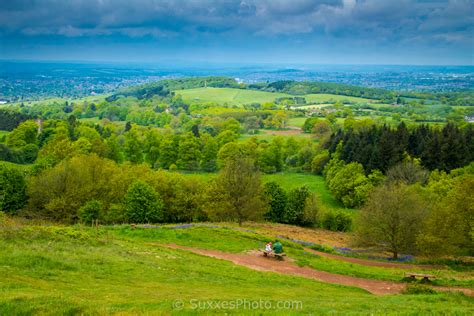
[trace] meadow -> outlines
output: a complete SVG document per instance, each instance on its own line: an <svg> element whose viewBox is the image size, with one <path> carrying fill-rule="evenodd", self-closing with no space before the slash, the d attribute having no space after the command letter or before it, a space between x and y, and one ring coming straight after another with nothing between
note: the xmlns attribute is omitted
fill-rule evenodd
<svg viewBox="0 0 474 316"><path fill-rule="evenodd" d="M359 288L321 282L301 277L258 271L226 261L167 247L168 243L203 249L215 249L229 253L239 253L260 248L271 237L253 229L259 225L250 223L248 229L234 229L232 225L222 228L212 225L207 227L131 229L129 225L94 228L79 226L66 227L54 225L44 226L24 221L5 219L0 228L0 272L3 276L0 280L0 315L48 314L61 315L87 314L91 315L110 314L132 314L141 313L154 314L184 312L194 314L200 312L224 312L211 309L207 306L197 307L192 303L198 301L268 301L271 308L261 307L247 311L243 307L223 310L228 313L301 314L315 313L350 314L409 314L415 310L419 313L456 313L465 314L473 311L473 298L457 293L428 292L417 294L373 295ZM374 269L355 264L347 264L338 260L330 260L309 254L300 245L284 240L284 247L297 264L335 273L341 273L376 279L386 279L402 282L403 269ZM465 285L456 271L440 272L440 284ZM276 309L278 301L298 303L291 308Z"/></svg>
<svg viewBox="0 0 474 316"><path fill-rule="evenodd" d="M340 102L345 102L343 101L354 103L370 103L375 102L375 100L366 98L355 97L351 96L340 95L330 94L318 93L320 94L308 94L304 95L305 98L308 104L322 104Z"/></svg>
<svg viewBox="0 0 474 316"><path fill-rule="evenodd" d="M182 96L183 100L191 103L198 102L204 103L211 102L222 104L234 105L238 105L254 103L258 103L273 102L276 98L283 97L292 97L291 95L282 93L276 93L241 89L227 88L215 88L207 87L205 88L198 88L175 91L175 93Z"/></svg>
<svg viewBox="0 0 474 316"><path fill-rule="evenodd" d="M181 95L184 101L193 103L198 102L212 102L221 104L236 105L271 102L278 98L286 97L291 98L295 96L283 93L250 90L231 88L215 88L207 87L205 88L199 88L180 90L175 91L176 94ZM332 94L325 94L310 94L302 95L306 100L308 104L325 104L338 102L363 103L369 103L376 102L376 100L356 97Z"/></svg>

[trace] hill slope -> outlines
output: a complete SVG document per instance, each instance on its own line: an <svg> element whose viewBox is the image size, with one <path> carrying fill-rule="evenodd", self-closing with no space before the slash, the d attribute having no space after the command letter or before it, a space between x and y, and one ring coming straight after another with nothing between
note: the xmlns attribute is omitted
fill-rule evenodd
<svg viewBox="0 0 474 316"><path fill-rule="evenodd" d="M389 313L395 310L399 313L408 313L416 309L419 313L435 312L467 314L474 311L472 298L451 293L375 296L359 288L326 283L300 277L257 271L225 261L158 245L172 243L205 249L215 249L230 253L239 253L248 249L256 249L270 238L256 231L224 228L179 226L167 228L154 228L131 230L128 226L112 227L102 227L98 230L84 227L34 226L11 223L1 227L0 250L1 272L0 313L7 315L52 313L61 314L169 313L184 310L190 312L250 312L243 306L218 310L215 305L210 306L205 302L263 302L267 305L251 305L252 312L273 314L277 311L284 314L292 313ZM300 245L283 241L289 260L312 269L325 269L332 273L344 274L339 269L354 269L346 273L354 273L360 277L363 270L361 266L307 254ZM366 278L373 279L398 278L398 270L371 267ZM445 272L439 277L449 283L447 276L462 283L459 273Z"/></svg>

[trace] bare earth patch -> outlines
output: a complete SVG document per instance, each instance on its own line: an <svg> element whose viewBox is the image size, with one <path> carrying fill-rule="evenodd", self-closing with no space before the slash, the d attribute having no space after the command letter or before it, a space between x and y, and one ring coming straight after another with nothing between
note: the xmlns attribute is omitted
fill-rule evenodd
<svg viewBox="0 0 474 316"><path fill-rule="evenodd" d="M278 236L282 236L289 239L294 239L311 242L322 245L325 245L333 247L346 247L350 244L351 236L351 233L337 232L321 229L306 228L289 225L280 224L252 223L250 228L256 228L267 235L276 237Z"/></svg>

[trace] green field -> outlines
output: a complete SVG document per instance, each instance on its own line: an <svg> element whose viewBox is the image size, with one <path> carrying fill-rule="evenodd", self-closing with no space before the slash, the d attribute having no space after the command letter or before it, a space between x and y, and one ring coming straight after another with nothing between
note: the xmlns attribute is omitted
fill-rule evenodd
<svg viewBox="0 0 474 316"><path fill-rule="evenodd" d="M264 181L267 182L274 181L281 185L285 190L291 190L304 185L308 187L311 192L314 192L320 195L321 199L325 206L332 208L341 208L342 206L338 201L337 202L327 188L324 178L321 176L313 175L305 173L279 173L277 174L268 174L263 176Z"/></svg>
<svg viewBox="0 0 474 316"><path fill-rule="evenodd" d="M255 103L273 102L276 98L283 97L292 97L291 95L280 93L275 93L259 91L228 88L199 88L175 91L176 93L182 96L183 100L193 103L203 103L212 102L221 104L236 105Z"/></svg>
<svg viewBox="0 0 474 316"><path fill-rule="evenodd" d="M306 98L307 103L318 103L316 104L325 103L332 103L340 101L342 102L344 101L348 101L354 103L370 103L375 101L376 100L357 97L329 94L308 94L303 96Z"/></svg>
<svg viewBox="0 0 474 316"><path fill-rule="evenodd" d="M307 117L297 117L293 118L290 118L287 124L289 126L294 126L301 127L303 126L305 121L306 121Z"/></svg>
<svg viewBox="0 0 474 316"><path fill-rule="evenodd" d="M7 315L66 315L85 314L89 315L112 314L155 314L185 312L195 314L199 312L220 313L311 314L329 313L334 314L401 314L417 312L422 314L445 313L471 314L474 310L473 299L460 294L439 293L435 294L404 294L377 296L358 288L320 282L300 277L257 271L225 261L191 253L187 251L166 248L159 245L170 243L205 249L214 249L234 253L261 247L268 238L260 234L219 228L159 229L146 229L130 230L129 226L102 227L98 230L84 227L38 226L8 224L0 226L0 274L0 315ZM365 275L369 278L385 278L399 280L402 272L392 269L370 269L357 265L341 265L340 261L323 259L309 255L297 244L283 242L287 251L299 264L335 272L340 271L356 275ZM196 301L256 301L263 300L275 307L278 301L295 302L296 307L285 309L259 308L253 309L215 310L205 306L196 309ZM454 283L444 278L459 279L459 274L451 272L440 279Z"/></svg>
<svg viewBox="0 0 474 316"><path fill-rule="evenodd" d="M213 102L221 104L238 105L255 103L273 102L276 98L285 97L295 97L291 95L283 93L276 93L261 91L249 90L230 88L196 88L176 91L176 93L182 96L183 100L190 102ZM374 100L356 97L327 94L308 94L303 96L309 104L332 103L339 101L348 101L354 103L367 103L374 102Z"/></svg>
<svg viewBox="0 0 474 316"><path fill-rule="evenodd" d="M63 103L67 101L69 102L80 103L85 102L92 103L96 103L96 104L104 101L110 94L102 94L98 95L95 95L72 99L70 98L62 98L58 97L48 98L40 100L30 101L16 102L8 103L2 106L14 106L22 104L22 103L28 106L32 106L40 104Z"/></svg>
<svg viewBox="0 0 474 316"><path fill-rule="evenodd" d="M322 202L326 207L331 208L339 209L343 207L332 195L327 188L324 178L321 176L304 173L298 173L282 172L284 173L268 174L262 174L262 181L265 182L275 181L286 190L291 190L304 185L307 186L310 191L316 193L320 196ZM209 180L217 175L213 173L182 173L189 177L194 177L201 180Z"/></svg>
<svg viewBox="0 0 474 316"><path fill-rule="evenodd" d="M261 141L267 141L269 142L276 137L292 137L296 139L310 139L315 142L319 140L309 133L303 133L299 131L295 132L290 130L280 130L276 131L274 130L265 130L261 129L258 134L242 134L239 139L244 140L254 137Z"/></svg>

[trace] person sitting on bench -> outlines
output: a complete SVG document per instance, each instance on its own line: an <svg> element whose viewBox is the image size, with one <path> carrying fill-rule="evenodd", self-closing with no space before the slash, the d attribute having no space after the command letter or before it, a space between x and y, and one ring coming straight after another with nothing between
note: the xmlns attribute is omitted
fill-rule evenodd
<svg viewBox="0 0 474 316"><path fill-rule="evenodd" d="M283 253L283 249L282 244L278 241L280 240L276 240L276 241L273 245L273 252L276 254L281 254Z"/></svg>
<svg viewBox="0 0 474 316"><path fill-rule="evenodd" d="M265 248L265 252L269 254L272 253L272 242L268 242L270 243L267 243Z"/></svg>

